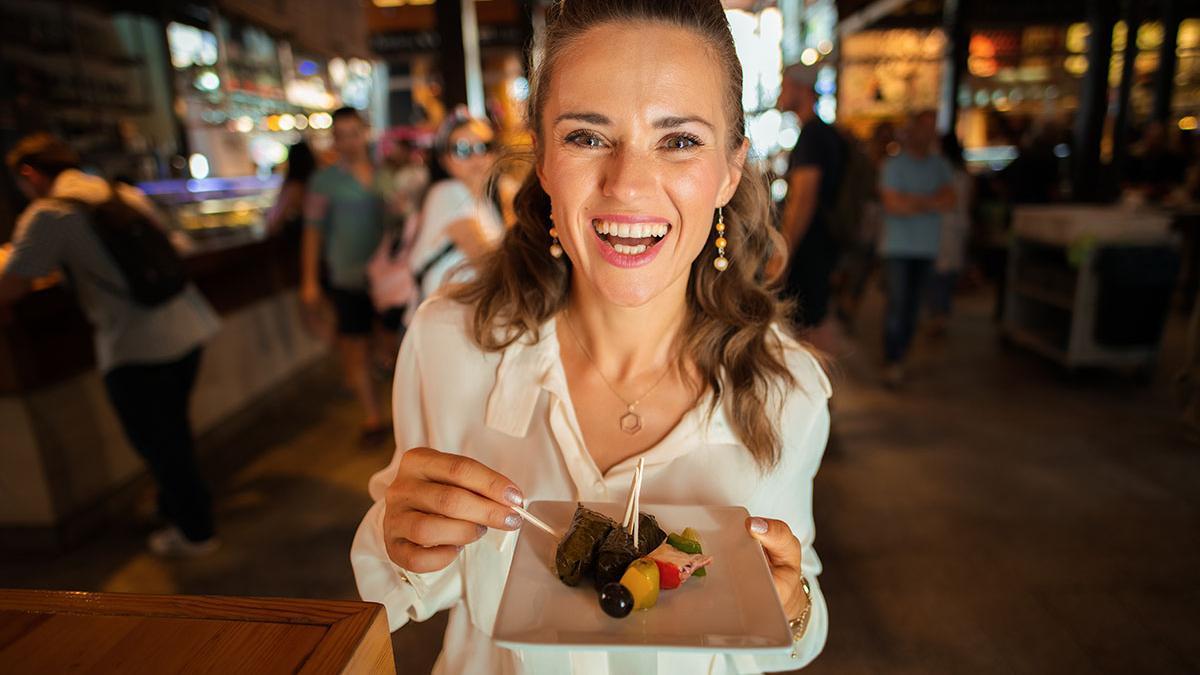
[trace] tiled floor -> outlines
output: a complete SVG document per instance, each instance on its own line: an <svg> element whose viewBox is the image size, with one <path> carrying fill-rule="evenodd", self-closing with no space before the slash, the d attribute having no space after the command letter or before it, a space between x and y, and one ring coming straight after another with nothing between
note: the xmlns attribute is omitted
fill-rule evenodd
<svg viewBox="0 0 1200 675"><path fill-rule="evenodd" d="M1200 445L1175 419L1166 376L1180 336L1172 333L1159 375L1149 384L1101 373L1070 374L996 341L982 298L965 304L943 342L925 341L916 355L912 385L896 394L875 385L877 321L863 320L859 333L868 338L838 363L833 437L816 486L817 548L826 566L822 581L832 613L832 630L825 652L807 672L818 673L1182 673L1200 671ZM297 596L343 598L355 595L346 552L365 504L364 481L388 459L388 450L362 451L355 446L353 404L333 393L333 371L324 368L296 381L253 427L226 442L222 452L251 458L217 480L224 547L209 559L168 563L146 556L139 547L147 525L137 520L115 526L65 557L0 559L0 586L153 592ZM440 646L441 620L403 628L394 638L400 673L427 673Z"/></svg>

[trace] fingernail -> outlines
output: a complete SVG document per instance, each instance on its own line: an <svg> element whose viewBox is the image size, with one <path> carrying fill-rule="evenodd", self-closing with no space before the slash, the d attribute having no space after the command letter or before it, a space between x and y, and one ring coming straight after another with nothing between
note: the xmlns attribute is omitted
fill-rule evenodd
<svg viewBox="0 0 1200 675"><path fill-rule="evenodd" d="M768 523L764 519L755 517L750 519L750 528L752 532L759 534L765 534L768 530Z"/></svg>
<svg viewBox="0 0 1200 675"><path fill-rule="evenodd" d="M487 532L488 527L481 525L477 525L478 537L484 536Z"/></svg>
<svg viewBox="0 0 1200 675"><path fill-rule="evenodd" d="M505 518L505 526L512 530L518 529L522 525L522 521L521 517L515 514L511 514Z"/></svg>
<svg viewBox="0 0 1200 675"><path fill-rule="evenodd" d="M520 491L516 487L507 487L504 492L504 496L505 500L512 504L524 507L524 500Z"/></svg>

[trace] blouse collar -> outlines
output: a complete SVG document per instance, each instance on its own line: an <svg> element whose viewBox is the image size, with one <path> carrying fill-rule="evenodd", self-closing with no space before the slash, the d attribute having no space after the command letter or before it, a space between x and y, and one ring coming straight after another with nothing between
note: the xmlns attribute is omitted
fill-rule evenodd
<svg viewBox="0 0 1200 675"><path fill-rule="evenodd" d="M502 352L495 382L487 402L485 420L488 427L514 437L526 437L542 390L568 403L570 399L561 360L555 320L550 320L541 327L539 340L535 342L526 337L515 342ZM698 405L687 413L681 421L660 443L643 455L648 464L666 461L691 449L690 439L694 436L702 444L741 444L728 421L726 407L723 402L709 414L712 392L704 395ZM619 471L625 464L637 461L635 457L613 467L611 471Z"/></svg>

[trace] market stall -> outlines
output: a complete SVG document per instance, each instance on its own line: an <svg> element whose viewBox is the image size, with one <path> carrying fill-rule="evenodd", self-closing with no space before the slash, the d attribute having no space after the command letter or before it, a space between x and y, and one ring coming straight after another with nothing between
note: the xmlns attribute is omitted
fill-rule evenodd
<svg viewBox="0 0 1200 675"><path fill-rule="evenodd" d="M1106 207L1090 204L1016 208L1013 219L1013 232L1008 261L1008 279L1002 324L1005 335L1016 343L1071 368L1090 366L1136 368L1150 368L1155 363L1178 267L1178 243L1170 231L1171 215L1159 210Z"/></svg>

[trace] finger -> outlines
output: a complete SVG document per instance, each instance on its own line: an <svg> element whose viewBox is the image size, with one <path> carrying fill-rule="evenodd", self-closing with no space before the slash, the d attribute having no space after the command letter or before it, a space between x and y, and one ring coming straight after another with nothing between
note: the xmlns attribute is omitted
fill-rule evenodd
<svg viewBox="0 0 1200 675"><path fill-rule="evenodd" d="M769 562L774 566L782 566L799 569L802 555L800 542L794 535L787 524L780 520L757 517L751 517L746 519L745 525L750 534L761 543L768 557Z"/></svg>
<svg viewBox="0 0 1200 675"><path fill-rule="evenodd" d="M426 547L401 539L395 539L388 544L388 553L392 561L403 569L415 573L423 573L439 571L450 565L456 558L461 550L458 546L444 546Z"/></svg>
<svg viewBox="0 0 1200 675"><path fill-rule="evenodd" d="M487 528L478 524L417 511L406 511L395 518L393 531L401 538L425 547L446 545L453 546L461 546L474 542L486 533Z"/></svg>
<svg viewBox="0 0 1200 675"><path fill-rule="evenodd" d="M520 529L522 522L521 517L511 509L466 489L439 483L423 482L404 492L403 499L408 506L419 511L493 528L508 530Z"/></svg>
<svg viewBox="0 0 1200 675"><path fill-rule="evenodd" d="M417 448L406 453L406 459L409 454L416 453L412 460L413 468L417 475L432 481L460 487L492 500L500 504L524 506L524 495L509 478L470 458L460 455L445 453L426 448Z"/></svg>

